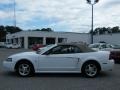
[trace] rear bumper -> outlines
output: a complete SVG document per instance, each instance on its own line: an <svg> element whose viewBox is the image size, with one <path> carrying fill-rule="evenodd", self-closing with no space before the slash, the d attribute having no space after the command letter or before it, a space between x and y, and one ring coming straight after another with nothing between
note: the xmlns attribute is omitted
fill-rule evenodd
<svg viewBox="0 0 120 90"><path fill-rule="evenodd" d="M101 66L102 71L108 71L113 70L114 64L114 60L110 60L106 63L102 63L102 68Z"/></svg>
<svg viewBox="0 0 120 90"><path fill-rule="evenodd" d="M116 58L114 59L115 63L120 63L120 58Z"/></svg>

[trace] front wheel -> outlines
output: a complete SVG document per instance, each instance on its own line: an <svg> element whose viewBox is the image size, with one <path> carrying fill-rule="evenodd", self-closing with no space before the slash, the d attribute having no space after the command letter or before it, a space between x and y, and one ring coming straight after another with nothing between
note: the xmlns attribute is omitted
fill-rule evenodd
<svg viewBox="0 0 120 90"><path fill-rule="evenodd" d="M16 70L17 74L23 77L31 76L32 75L34 71L32 65L30 63L26 62L20 62L18 65Z"/></svg>
<svg viewBox="0 0 120 90"><path fill-rule="evenodd" d="M89 63L85 63L83 66L82 70L82 74L86 76L87 77L92 78L97 76L100 70L99 69L98 65L96 63L92 62L87 62Z"/></svg>

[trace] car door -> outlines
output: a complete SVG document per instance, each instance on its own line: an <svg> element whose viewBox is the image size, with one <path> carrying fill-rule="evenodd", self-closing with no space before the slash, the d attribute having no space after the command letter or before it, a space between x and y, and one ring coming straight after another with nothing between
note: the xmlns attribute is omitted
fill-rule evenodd
<svg viewBox="0 0 120 90"><path fill-rule="evenodd" d="M78 70L78 66L79 58L77 58L76 59L75 54L71 53L70 54L68 50L69 46L63 45L61 46L57 46L54 48L48 51L39 57L39 70L42 71L59 71L57 72L62 71L74 71Z"/></svg>

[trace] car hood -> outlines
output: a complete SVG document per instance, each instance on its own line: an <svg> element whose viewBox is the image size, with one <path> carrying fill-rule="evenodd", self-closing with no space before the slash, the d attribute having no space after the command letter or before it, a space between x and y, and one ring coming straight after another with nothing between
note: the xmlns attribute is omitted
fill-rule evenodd
<svg viewBox="0 0 120 90"><path fill-rule="evenodd" d="M37 55L36 52L32 51L34 52L25 52L14 54L9 57L13 57L11 58L15 57L19 57L30 56Z"/></svg>

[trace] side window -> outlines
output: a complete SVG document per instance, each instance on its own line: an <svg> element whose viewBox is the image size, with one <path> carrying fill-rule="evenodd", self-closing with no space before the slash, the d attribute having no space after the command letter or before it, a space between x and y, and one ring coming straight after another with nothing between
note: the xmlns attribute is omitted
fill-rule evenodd
<svg viewBox="0 0 120 90"><path fill-rule="evenodd" d="M51 50L51 54L60 54L61 52L62 46L58 46L56 47Z"/></svg>
<svg viewBox="0 0 120 90"><path fill-rule="evenodd" d="M61 49L62 47L61 46L57 46L53 48L44 53L43 55L54 54L60 54Z"/></svg>
<svg viewBox="0 0 120 90"><path fill-rule="evenodd" d="M107 44L103 44L102 46L101 44L101 48L107 48L106 45Z"/></svg>
<svg viewBox="0 0 120 90"><path fill-rule="evenodd" d="M51 50L51 54L65 54L70 53L70 46L66 45L61 45L59 46L58 46L54 48Z"/></svg>
<svg viewBox="0 0 120 90"><path fill-rule="evenodd" d="M71 46L70 49L70 53L81 53L83 51L79 50L81 49L75 46Z"/></svg>
<svg viewBox="0 0 120 90"><path fill-rule="evenodd" d="M112 45L108 44L107 43L107 48L112 48Z"/></svg>
<svg viewBox="0 0 120 90"><path fill-rule="evenodd" d="M57 46L50 50L44 53L44 54L48 55L46 54L64 54L77 53L81 53L83 51L79 50L81 49L75 46L69 45L59 45L61 46Z"/></svg>
<svg viewBox="0 0 120 90"><path fill-rule="evenodd" d="M52 50L52 54L68 54L77 53L81 53L83 51L79 50L81 49L76 46L68 45L63 45L58 47L57 47Z"/></svg>

